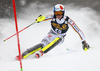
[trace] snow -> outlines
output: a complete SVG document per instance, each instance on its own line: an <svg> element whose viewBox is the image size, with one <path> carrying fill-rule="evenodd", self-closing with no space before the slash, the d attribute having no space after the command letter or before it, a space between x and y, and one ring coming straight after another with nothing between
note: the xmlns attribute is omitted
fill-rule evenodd
<svg viewBox="0 0 100 71"><path fill-rule="evenodd" d="M96 13L95 11L90 8L84 8L70 7L69 9L67 5L65 5L66 9L66 14L76 22L76 23L84 33L86 37L87 43L93 48L91 48L87 51L83 51L81 41L77 33L70 28L63 44L56 47L50 51L46 54L44 54L41 58L37 59L34 58L32 54L28 59L22 60L23 70L24 71L100 71L100 49L99 44L100 40L99 35L100 37L100 26L98 18L100 18ZM15 27L14 20L8 19L0 19L1 23L6 23L2 25L0 29L0 33L2 38L0 38L0 71L20 71L20 62L15 60L15 56L18 55L18 50L16 36L15 36L11 38L5 42L3 42L4 39L15 33ZM42 38L44 38L50 29L50 23L46 22L42 22L44 23L38 23L33 25L25 30L19 34L20 36L20 42L21 52L25 51L26 49L31 47L40 42L41 42ZM23 11L24 14L20 14L20 18L19 16L18 21L19 30L20 30L32 23L37 17L40 13L44 13L46 11L45 15L52 13L52 8L43 9L43 10L40 9L41 12L38 12L38 13L33 10L36 9L36 11L40 11L39 10L35 8L38 6L34 6L37 4L32 4L24 10ZM47 11L47 9L51 9L51 12ZM65 50L68 48L70 50ZM28 10L29 12L25 11ZM35 12L35 15L34 14L33 12ZM92 15L93 17L90 16ZM42 6L44 6L43 4ZM28 16L27 14L28 12Z"/></svg>

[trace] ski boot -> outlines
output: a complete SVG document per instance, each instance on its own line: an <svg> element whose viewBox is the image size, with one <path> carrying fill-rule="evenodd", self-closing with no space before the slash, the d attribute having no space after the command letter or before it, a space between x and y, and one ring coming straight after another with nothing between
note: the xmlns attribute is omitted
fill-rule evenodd
<svg viewBox="0 0 100 71"><path fill-rule="evenodd" d="M37 51L35 54L35 58L40 58L38 57L43 56L44 52L41 50Z"/></svg>

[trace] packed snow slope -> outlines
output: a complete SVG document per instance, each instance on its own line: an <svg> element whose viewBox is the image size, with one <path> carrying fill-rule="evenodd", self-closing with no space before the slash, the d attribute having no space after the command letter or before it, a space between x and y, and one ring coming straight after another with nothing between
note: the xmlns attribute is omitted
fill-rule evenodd
<svg viewBox="0 0 100 71"><path fill-rule="evenodd" d="M71 19L73 19L83 32L84 32L86 39L87 43L92 47L87 51L83 51L81 41L77 33L70 27L69 32L68 30L67 35L63 44L56 47L43 56L39 59L35 59L32 54L28 59L22 60L23 70L24 71L100 71L100 43L99 45L100 39L100 22L99 18L100 18L99 14L97 14L97 12L88 7L84 8L76 7L72 5L65 5L66 13ZM15 56L18 55L18 49L16 35L5 42L2 41L16 32L15 29L15 24L14 19L0 19L0 71L20 71L20 66L19 61L17 61L15 60ZM20 39L20 43L21 51L22 52L36 44L40 43L42 39L46 36L49 31L51 27L50 23L48 22L45 22L41 23L37 23L28 28L19 34ZM53 7L49 7L49 5L38 5L34 3L30 5L26 8L19 14L18 15L18 26L19 30L23 29L25 27L34 22L38 15L42 14L44 15L53 14ZM70 50L65 50L68 48ZM45 7L47 8L44 8Z"/></svg>

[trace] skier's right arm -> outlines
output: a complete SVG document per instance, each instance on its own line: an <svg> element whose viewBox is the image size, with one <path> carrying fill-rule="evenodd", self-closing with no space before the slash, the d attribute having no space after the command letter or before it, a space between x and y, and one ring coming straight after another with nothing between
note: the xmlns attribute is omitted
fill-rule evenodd
<svg viewBox="0 0 100 71"><path fill-rule="evenodd" d="M53 19L53 15L51 14L49 15L47 15L44 21L51 21Z"/></svg>
<svg viewBox="0 0 100 71"><path fill-rule="evenodd" d="M36 20L37 23L44 21L49 21L53 19L53 15L49 15L45 17L44 15L39 15L37 19Z"/></svg>
<svg viewBox="0 0 100 71"><path fill-rule="evenodd" d="M38 23L44 20L45 20L45 16L43 15L39 15L37 19L36 18L36 23Z"/></svg>

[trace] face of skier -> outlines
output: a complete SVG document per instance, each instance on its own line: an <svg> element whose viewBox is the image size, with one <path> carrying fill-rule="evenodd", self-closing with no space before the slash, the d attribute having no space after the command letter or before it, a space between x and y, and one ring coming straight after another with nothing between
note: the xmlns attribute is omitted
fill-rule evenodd
<svg viewBox="0 0 100 71"><path fill-rule="evenodd" d="M62 15L56 15L57 20L58 19L61 19L62 17Z"/></svg>
<svg viewBox="0 0 100 71"><path fill-rule="evenodd" d="M56 11L58 12L54 12L56 16L57 19L61 19L63 15L63 12L61 11Z"/></svg>

